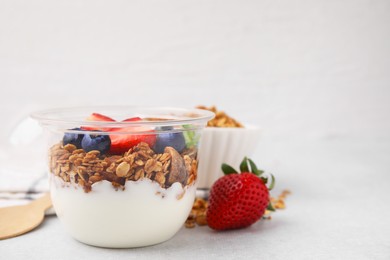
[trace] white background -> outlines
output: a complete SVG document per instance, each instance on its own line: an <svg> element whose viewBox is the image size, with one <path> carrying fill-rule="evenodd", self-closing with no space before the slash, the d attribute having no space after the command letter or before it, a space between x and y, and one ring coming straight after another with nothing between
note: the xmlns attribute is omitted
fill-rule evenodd
<svg viewBox="0 0 390 260"><path fill-rule="evenodd" d="M216 105L242 121L260 125L264 128L264 139L277 141L302 140L364 140L379 142L390 139L390 2L361 0L327 1L253 1L214 0L126 1L80 0L60 1L38 0L0 0L0 106L2 125L0 129L0 144L4 142L17 122L34 110L60 106L114 104L139 105L160 105L192 107L199 104Z"/></svg>
<svg viewBox="0 0 390 260"><path fill-rule="evenodd" d="M260 125L264 131L255 158L260 167L273 172L277 177L276 193L287 187L294 193L287 199L287 210L276 212L270 222L260 222L247 229L228 233L216 233L205 227L192 230L183 229L170 241L157 246L130 251L106 250L85 246L72 240L61 228L57 218L50 218L37 230L26 235L0 243L0 251L9 259L50 259L55 255L62 259L70 259L77 251L80 257L98 259L107 257L147 259L171 256L182 259L227 259L269 257L277 259L390 259L390 206L389 202L390 158L390 1L384 0L284 0L257 1L253 0L171 0L167 1L139 0L75 0L61 1L39 0L0 0L0 145L3 158L12 157L17 161L7 160L10 171L0 179L14 181L6 176L15 176L20 184L32 170L30 162L37 149L14 147L14 152L24 154L15 156L6 149L7 139L15 125L33 111L53 107L76 105L153 105L191 107L201 104L216 105L243 122ZM39 242L48 238L52 239L50 247ZM25 170L13 175L16 165ZM0 169L5 174L6 163L2 161Z"/></svg>

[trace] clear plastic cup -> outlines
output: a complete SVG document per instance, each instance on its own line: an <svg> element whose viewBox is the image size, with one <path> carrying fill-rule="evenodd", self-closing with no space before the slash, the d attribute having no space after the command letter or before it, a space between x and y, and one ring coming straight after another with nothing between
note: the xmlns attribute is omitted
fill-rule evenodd
<svg viewBox="0 0 390 260"><path fill-rule="evenodd" d="M198 147L202 130L208 121L213 117L213 113L204 110L154 107L135 107L117 106L115 107L91 107L63 108L37 112L31 115L45 128L48 146L48 164L51 196L56 213L67 232L77 240L90 245L115 248L124 248L146 246L163 242L171 238L182 227L192 207L197 186Z"/></svg>

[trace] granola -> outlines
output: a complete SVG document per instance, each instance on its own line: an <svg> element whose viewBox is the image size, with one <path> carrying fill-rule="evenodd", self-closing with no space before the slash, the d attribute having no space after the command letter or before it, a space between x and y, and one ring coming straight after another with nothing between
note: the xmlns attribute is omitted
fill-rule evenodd
<svg viewBox="0 0 390 260"><path fill-rule="evenodd" d="M223 111L218 110L215 106L209 107L203 106L199 106L196 108L200 109L207 110L215 113L215 117L212 120L208 121L207 127L228 127L243 128L244 126L239 122L233 118L228 115Z"/></svg>
<svg viewBox="0 0 390 260"><path fill-rule="evenodd" d="M76 145L70 144L63 145L62 142L51 147L49 154L49 168L51 173L61 178L64 182L76 184L82 187L86 193L92 190L92 184L104 180L111 182L116 189L124 189L127 181L135 181L146 178L156 182L163 188L169 188L173 183L178 182L184 186L193 184L196 179L197 165L197 161L196 156L192 156L187 155L192 151L184 150L181 155L173 147L166 147L163 153L158 154L151 149L147 143L142 142L130 149L122 155L102 155L99 151L95 150L87 152L82 149L77 149Z"/></svg>
<svg viewBox="0 0 390 260"><path fill-rule="evenodd" d="M207 225L206 214L208 203L205 199L200 198L196 198L193 205L192 209L185 223L185 227L189 228L193 228L197 225L202 226Z"/></svg>

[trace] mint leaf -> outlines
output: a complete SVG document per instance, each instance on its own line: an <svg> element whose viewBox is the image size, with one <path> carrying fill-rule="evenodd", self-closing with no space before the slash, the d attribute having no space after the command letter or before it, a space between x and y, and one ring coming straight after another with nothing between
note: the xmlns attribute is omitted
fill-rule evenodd
<svg viewBox="0 0 390 260"><path fill-rule="evenodd" d="M183 134L185 141L187 149L193 147L197 145L199 140L199 135L194 131L184 131ZM193 127L190 125L183 125L182 127L185 129L190 129Z"/></svg>

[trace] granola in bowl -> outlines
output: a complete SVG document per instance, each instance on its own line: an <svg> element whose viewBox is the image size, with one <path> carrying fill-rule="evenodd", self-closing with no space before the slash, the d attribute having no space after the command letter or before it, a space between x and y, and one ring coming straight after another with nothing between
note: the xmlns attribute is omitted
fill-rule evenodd
<svg viewBox="0 0 390 260"><path fill-rule="evenodd" d="M201 106L197 106L198 109L201 109L210 111L214 113L215 117L207 122L207 127L212 127L233 128L244 128L244 125L223 111L222 110L218 110L216 106L207 107L202 105Z"/></svg>
<svg viewBox="0 0 390 260"><path fill-rule="evenodd" d="M252 156L255 151L261 135L261 130L258 126L241 123L225 112L220 110L214 106L209 107L203 106L198 106L197 108L215 113L215 117L207 123L207 127L203 130L202 137L202 142L199 149L198 190L198 196L207 196L207 194L212 185L217 179L223 175L220 165L225 162L226 163L234 165L239 164L241 158L245 156Z"/></svg>

